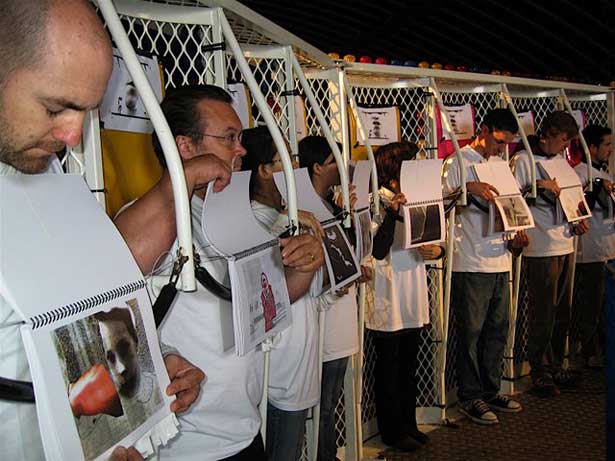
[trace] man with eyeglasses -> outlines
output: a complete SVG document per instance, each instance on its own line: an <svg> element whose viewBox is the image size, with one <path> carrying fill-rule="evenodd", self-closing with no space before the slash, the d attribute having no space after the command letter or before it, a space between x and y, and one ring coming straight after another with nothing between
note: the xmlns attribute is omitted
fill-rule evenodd
<svg viewBox="0 0 615 461"><path fill-rule="evenodd" d="M193 293L179 293L160 330L161 340L168 341L183 352L189 360L209 371L203 394L189 413L180 416L182 432L160 452L160 459L178 461L238 460L257 461L266 459L260 431L260 416L258 407L262 395L264 360L262 351L254 350L241 357L235 355L233 350L223 351L221 319L231 308L230 303L219 298L201 286ZM217 159L235 172L241 169L242 158L247 152L241 144L242 125L233 107L230 95L224 89L211 85L194 85L169 90L161 104L177 146L187 178L192 178L194 163L209 159ZM307 292L315 270L322 265L324 259L320 242L307 233L285 241L283 254L291 303ZM202 265L216 280L228 282L228 269L226 261L214 252L202 231L201 221L203 202L206 191L205 185L194 189L191 198L193 240ZM159 246L143 249L150 254L152 265L158 260L161 273L168 276L177 247L177 242L165 247ZM162 222L152 222L140 229L141 234L152 226L174 226L174 215L167 213ZM121 230L123 216L150 199L147 194L115 219ZM164 169L166 164L159 141L154 134L153 140L154 150ZM140 237L132 225L127 233L129 239ZM289 268L289 264L294 267L303 266L302 270ZM148 272L156 269L150 266Z"/></svg>
<svg viewBox="0 0 615 461"><path fill-rule="evenodd" d="M451 303L456 312L458 340L456 368L459 384L458 393L461 412L474 422L486 425L498 423L498 418L494 411L509 412L521 412L521 403L499 393L502 371L502 360L507 338L509 320L508 316L510 299L508 282L510 267L508 251L518 256L527 242L527 238L521 230L512 240L505 243L502 234L487 235L488 217L476 204L471 204L456 214L451 297ZM514 115L507 109L496 109L487 113L476 136L470 144L461 149L466 173L468 194L483 203L493 201L498 192L493 185L478 181L471 165L489 161L491 157L500 155L507 144L512 142L518 129L518 124ZM448 158L443 180L444 195L450 194L460 187L460 168L456 156Z"/></svg>

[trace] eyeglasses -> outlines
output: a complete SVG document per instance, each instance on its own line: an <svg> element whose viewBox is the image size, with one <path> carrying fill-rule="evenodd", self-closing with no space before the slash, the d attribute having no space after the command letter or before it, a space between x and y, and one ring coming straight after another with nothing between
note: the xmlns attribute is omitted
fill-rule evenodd
<svg viewBox="0 0 615 461"><path fill-rule="evenodd" d="M224 144L228 147L234 147L237 143L241 143L242 136L243 134L243 130L237 133L232 133L224 136L205 133L202 133L202 136L210 137L222 140Z"/></svg>

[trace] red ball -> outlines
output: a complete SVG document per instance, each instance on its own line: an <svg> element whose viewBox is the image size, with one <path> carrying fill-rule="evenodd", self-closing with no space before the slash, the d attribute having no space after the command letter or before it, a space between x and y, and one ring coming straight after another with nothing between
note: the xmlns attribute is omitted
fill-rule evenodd
<svg viewBox="0 0 615 461"><path fill-rule="evenodd" d="M451 64L447 64L444 66L444 70L452 71L455 70L455 66Z"/></svg>
<svg viewBox="0 0 615 461"><path fill-rule="evenodd" d="M369 56L368 56L365 55L360 57L359 62L364 63L372 63L372 58Z"/></svg>
<svg viewBox="0 0 615 461"><path fill-rule="evenodd" d="M388 64L388 60L385 58L381 57L377 57L375 60L375 64Z"/></svg>
<svg viewBox="0 0 615 461"><path fill-rule="evenodd" d="M456 67L456 70L460 72L467 72L467 66L461 65Z"/></svg>

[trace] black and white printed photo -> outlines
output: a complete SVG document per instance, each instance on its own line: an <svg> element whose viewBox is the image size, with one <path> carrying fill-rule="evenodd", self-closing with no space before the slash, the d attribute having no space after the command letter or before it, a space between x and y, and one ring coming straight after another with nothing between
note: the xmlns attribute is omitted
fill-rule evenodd
<svg viewBox="0 0 615 461"><path fill-rule="evenodd" d="M134 298L58 328L53 333L53 339L62 368L70 405L86 460L94 459L140 426L164 404L146 336L137 299Z"/></svg>
<svg viewBox="0 0 615 461"><path fill-rule="evenodd" d="M332 288L335 289L353 280L353 276L355 276L360 272L354 259L350 248L338 223L324 228L325 237L323 240L327 258L330 262L331 268L333 273L334 283L332 283Z"/></svg>
<svg viewBox="0 0 615 461"><path fill-rule="evenodd" d="M496 198L496 203L503 221L504 230L508 230L524 228L532 225L532 221L528 209L522 196L512 196L508 197L500 197Z"/></svg>
<svg viewBox="0 0 615 461"><path fill-rule="evenodd" d="M571 187L569 188L563 188L560 190L559 201L567 221L572 222L589 217L592 214L588 211L588 207L581 187Z"/></svg>
<svg viewBox="0 0 615 461"><path fill-rule="evenodd" d="M427 205L409 206L404 208L405 214L404 218L410 220L409 226L410 228L410 245L415 246L431 242L440 241L442 237L441 208L440 204L429 204ZM408 230L408 225L405 229Z"/></svg>

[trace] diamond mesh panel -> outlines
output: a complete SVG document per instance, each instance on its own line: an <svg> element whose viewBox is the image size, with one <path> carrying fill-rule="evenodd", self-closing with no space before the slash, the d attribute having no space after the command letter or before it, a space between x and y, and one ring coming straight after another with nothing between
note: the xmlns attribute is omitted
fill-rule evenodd
<svg viewBox="0 0 615 461"><path fill-rule="evenodd" d="M587 124L596 124L604 126L608 126L608 114L607 101L605 100L600 101L580 100L571 100L570 103L574 110L581 110L585 115Z"/></svg>
<svg viewBox="0 0 615 461"><path fill-rule="evenodd" d="M535 129L537 130L541 125L544 118L550 113L559 109L559 98L555 96L537 98L535 97L514 97L513 95L512 100L517 112L521 112L532 111L535 118Z"/></svg>
<svg viewBox="0 0 615 461"><path fill-rule="evenodd" d="M499 107L500 99L499 93L492 92L486 93L469 93L443 92L441 94L444 105L458 105L471 104L475 111L475 126L478 128L481 124L483 119L488 111Z"/></svg>
<svg viewBox="0 0 615 461"><path fill-rule="evenodd" d="M431 127L428 121L428 102L429 94L418 88L378 88L355 86L353 91L356 102L360 106L399 106L400 114L401 134L402 140L407 140L417 143L421 148L421 154L428 157L430 156L428 152L429 148L433 148L430 135Z"/></svg>
<svg viewBox="0 0 615 461"><path fill-rule="evenodd" d="M293 103L292 97L284 96L284 92L286 77L285 67L283 59L269 59L247 58L248 63L253 73L256 80L260 86L260 90L272 111L277 122L286 138L290 139L289 108L289 104ZM227 60L227 76L229 82L240 82L245 83L235 58L230 55ZM262 125L266 123L256 104L254 97L251 96L252 110L255 126Z"/></svg>
<svg viewBox="0 0 615 461"><path fill-rule="evenodd" d="M212 44L211 31L211 26L205 25L190 25L178 23L156 21L119 15L133 47L137 50L157 56L164 69L164 80L165 88L182 86L189 84L203 84L214 80L214 71L213 54L203 51L203 47Z"/></svg>
<svg viewBox="0 0 615 461"><path fill-rule="evenodd" d="M332 117L339 113L339 103L337 98L333 98L329 86L330 84L328 80L324 79L308 79L308 83L312 91L327 122L331 125ZM306 105L306 121L308 129L308 133L311 135L319 135L324 136L322 129L316 117L314 109L306 98L304 98Z"/></svg>

